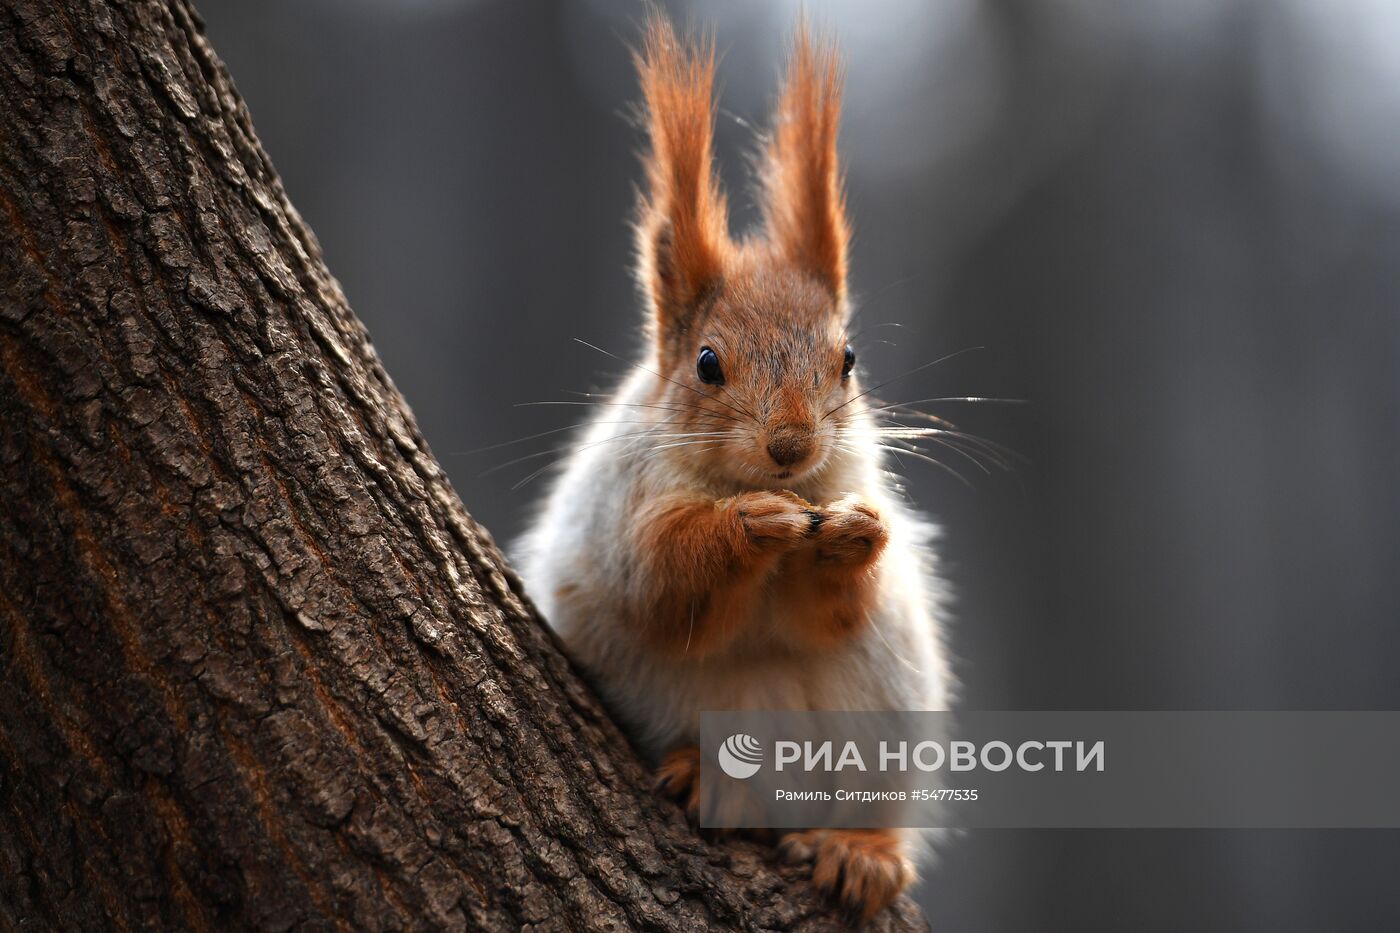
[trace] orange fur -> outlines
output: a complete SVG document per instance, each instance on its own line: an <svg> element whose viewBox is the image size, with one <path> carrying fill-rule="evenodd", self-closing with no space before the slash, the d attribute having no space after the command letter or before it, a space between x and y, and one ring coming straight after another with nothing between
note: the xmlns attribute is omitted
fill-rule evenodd
<svg viewBox="0 0 1400 933"><path fill-rule="evenodd" d="M659 377L649 403L689 438L728 428L739 415L753 420L755 431L739 465L767 483L791 477L771 453L798 451L796 473L828 456L835 438L827 414L858 391L840 374L845 335L848 226L836 149L843 72L834 45L814 42L804 21L799 21L763 164L764 236L733 245L728 238L726 207L712 168L714 52L709 40L687 51L663 19L649 23L644 54L638 60L652 141L646 164L649 190L639 225L640 275L653 305L653 356ZM880 584L875 568L889 537L879 512L852 493L816 507L791 491L771 488L715 498L696 491L635 501L632 546L641 559L627 611L635 630L662 656L698 662L721 657L747 633L744 627L775 603L794 630L787 634L807 651L832 652L867 628ZM909 883L913 869L892 832L812 832L815 882L869 918ZM699 754L692 744L670 750L658 769L657 786L695 815ZM689 457L694 468L734 471L736 451L729 444L697 445ZM708 345L721 357L726 377L723 388L695 386L695 354Z"/></svg>
<svg viewBox="0 0 1400 933"><path fill-rule="evenodd" d="M863 921L868 920L885 907L917 877L914 866L905 854L899 834L892 830L829 829L792 833L781 839L780 848L790 861L813 862L813 882L819 889L836 898Z"/></svg>
<svg viewBox="0 0 1400 933"><path fill-rule="evenodd" d="M688 745L676 749L667 754L656 771L655 782L656 790L675 801L684 809L688 818L694 823L699 820L700 768L701 764L698 746Z"/></svg>
<svg viewBox="0 0 1400 933"><path fill-rule="evenodd" d="M830 649L868 625L868 610L879 585L871 570L889 537L877 511L852 497L818 508L788 492L750 492L718 501L679 496L654 502L639 510L637 550L647 556L633 606L639 629L663 652L699 660L727 647L742 631L740 625L758 600L776 596L787 609L803 640L818 649Z"/></svg>
<svg viewBox="0 0 1400 933"><path fill-rule="evenodd" d="M847 250L851 234L848 222L837 147L844 69L835 43L825 40L814 42L804 17L798 23L764 161L765 221L768 238L786 260L821 278L840 302L846 298Z"/></svg>
<svg viewBox="0 0 1400 933"><path fill-rule="evenodd" d="M574 454L525 546L527 575L544 611L658 768L657 787L695 814L698 782L697 712L716 708L890 708L943 702L946 665L932 637L935 582L925 561L923 524L902 502L884 473L876 425L848 356L847 249L851 237L836 150L843 70L834 44L814 40L805 21L799 21L762 166L762 228L752 236L730 240L726 203L712 164L715 62L713 40L686 45L657 14L637 55L649 140L637 227L638 275L649 310L647 352ZM890 902L913 878L908 841L893 832L814 831L786 836L785 849L814 860L813 880L866 918Z"/></svg>
<svg viewBox="0 0 1400 933"><path fill-rule="evenodd" d="M677 747L665 755L655 772L654 785L657 792L677 803L691 823L698 826L701 821L701 755L698 745L688 744ZM749 820L758 804L754 797L742 788L707 788L707 793L717 795L706 802L707 814L717 822L739 825ZM743 830L744 836L769 845L776 843L776 836L772 830L760 829ZM708 834L718 837L726 836L737 831L727 828L707 829Z"/></svg>
<svg viewBox="0 0 1400 933"><path fill-rule="evenodd" d="M718 500L678 496L651 502L639 510L637 550L644 560L633 607L640 629L660 651L699 660L731 644L778 559L816 531L816 515L810 505L791 493L758 491Z"/></svg>
<svg viewBox="0 0 1400 933"><path fill-rule="evenodd" d="M642 205L638 224L640 275L662 330L683 320L706 291L719 281L730 246L726 203L712 165L715 61L713 39L707 39L689 49L679 41L670 23L658 15L649 20L643 51L635 57L644 97L650 146L644 160L649 189Z"/></svg>
<svg viewBox="0 0 1400 933"><path fill-rule="evenodd" d="M888 540L888 531L877 511L853 497L847 497L820 509L821 522L804 547L790 552L773 578L776 598L785 603L802 636L814 649L831 650L870 624L869 610L878 593L879 581L872 571Z"/></svg>

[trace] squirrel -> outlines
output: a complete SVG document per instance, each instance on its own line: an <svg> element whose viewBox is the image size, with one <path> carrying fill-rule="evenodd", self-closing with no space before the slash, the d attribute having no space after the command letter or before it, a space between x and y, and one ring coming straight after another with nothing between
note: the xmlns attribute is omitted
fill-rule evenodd
<svg viewBox="0 0 1400 933"><path fill-rule="evenodd" d="M636 59L649 141L636 227L637 277L646 307L645 356L587 429L519 545L521 573L540 610L643 754L657 766L657 786L695 811L699 783L698 716L703 709L944 710L952 684L939 630L943 592L929 545L935 528L912 511L885 465L849 340L848 251L851 235L837 146L844 67L834 41L814 39L804 17L796 28L769 136L760 156L761 229L740 240L731 240L726 203L712 164L715 62L713 38L681 40L662 14L653 13ZM815 885L861 916L871 917L914 881L920 838L915 830L826 830L787 832L777 843L788 860L811 861Z"/></svg>

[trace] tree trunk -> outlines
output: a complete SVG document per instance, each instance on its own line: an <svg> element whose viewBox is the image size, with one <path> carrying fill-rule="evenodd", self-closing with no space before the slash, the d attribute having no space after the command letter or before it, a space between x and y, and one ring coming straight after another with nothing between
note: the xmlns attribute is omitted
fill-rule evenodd
<svg viewBox="0 0 1400 933"><path fill-rule="evenodd" d="M322 928L821 929L840 922L794 870L778 868L762 847L698 839L675 808L653 797L644 768L556 648L487 534L465 513L257 143L246 111L186 2L0 1L0 593L0 926L70 928ZM904 900L880 921L893 929L923 924Z"/></svg>

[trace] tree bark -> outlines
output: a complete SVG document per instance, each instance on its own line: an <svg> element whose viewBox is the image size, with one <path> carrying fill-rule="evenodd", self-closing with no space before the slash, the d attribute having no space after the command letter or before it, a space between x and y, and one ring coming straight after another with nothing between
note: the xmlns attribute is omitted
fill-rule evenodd
<svg viewBox="0 0 1400 933"><path fill-rule="evenodd" d="M675 808L653 797L645 769L557 649L489 537L463 510L258 144L245 109L188 3L9 0L0 3L0 658L0 927L141 928L826 929L840 917L761 846L699 839ZM878 922L891 929L923 925L904 900Z"/></svg>

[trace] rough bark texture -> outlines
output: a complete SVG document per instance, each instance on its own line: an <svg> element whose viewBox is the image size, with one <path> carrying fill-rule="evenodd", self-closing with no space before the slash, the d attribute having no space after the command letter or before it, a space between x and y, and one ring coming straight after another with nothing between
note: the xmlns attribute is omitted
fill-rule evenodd
<svg viewBox="0 0 1400 933"><path fill-rule="evenodd" d="M799 877L756 846L699 840L674 808L653 798L638 761L552 643L490 539L463 510L262 153L242 104L187 3L0 1L0 711L0 927L76 928L658 928L822 929L840 923ZM923 923L905 900L878 922L894 929Z"/></svg>

